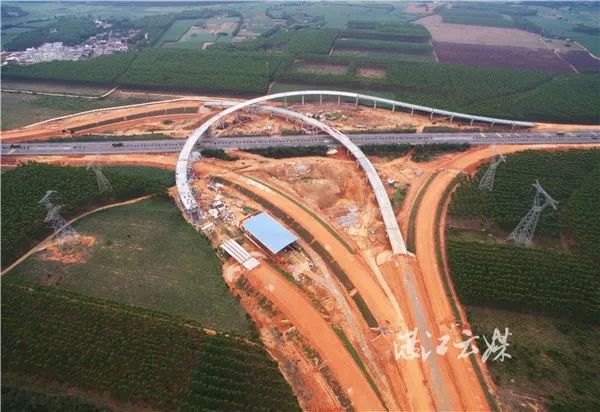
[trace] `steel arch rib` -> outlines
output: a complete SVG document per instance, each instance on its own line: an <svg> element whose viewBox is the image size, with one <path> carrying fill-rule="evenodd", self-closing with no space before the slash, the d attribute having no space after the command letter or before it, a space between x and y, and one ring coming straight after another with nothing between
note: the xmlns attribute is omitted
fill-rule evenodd
<svg viewBox="0 0 600 412"><path fill-rule="evenodd" d="M188 164L194 146L210 127L228 115L242 109L267 101L296 96L317 95L336 96L352 98L358 101L362 99L437 114L493 123L515 125L532 126L532 123L490 118L446 111L362 94L338 91L322 90L310 90L279 93L264 96L248 100L234 105L213 116L204 123L189 136L180 153L176 168L176 182L180 200L184 208L188 212L197 210L198 206L188 182ZM337 140L352 153L365 172L374 192L394 254L402 253L406 254L407 250L390 202L382 182L372 164L360 149L344 134L325 124L309 117L286 109L265 106L260 108L299 119L324 131Z"/></svg>

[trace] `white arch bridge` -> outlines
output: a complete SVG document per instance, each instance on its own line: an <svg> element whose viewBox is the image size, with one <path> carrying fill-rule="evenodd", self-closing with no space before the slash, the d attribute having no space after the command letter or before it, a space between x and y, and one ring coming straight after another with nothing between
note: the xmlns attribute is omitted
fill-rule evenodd
<svg viewBox="0 0 600 412"><path fill-rule="evenodd" d="M353 99L356 105L361 101L371 101L376 108L378 103L390 106L393 112L398 107L411 110L411 113L418 111L450 117L451 121L455 118L460 119L488 123L492 125L498 124L514 126L532 127L533 123L485 117L447 111L361 94L337 91L318 90L278 93L252 99L239 103L223 103L229 107L212 117L204 123L189 136L180 153L176 168L176 182L181 203L187 214L191 217L202 215L189 182L190 159L194 148L198 141L205 135L209 128L234 112L248 107L274 113L282 116L294 118L302 121L325 132L338 141L355 157L358 163L365 173L375 195L389 240L394 254L404 254L408 253L388 196L384 186L375 168L361 150L346 135L324 123L305 115L283 108L274 106L258 105L263 102L282 99L287 103L287 98L300 96L303 104L305 96L318 96L321 103L323 96L336 96L339 104L341 98Z"/></svg>

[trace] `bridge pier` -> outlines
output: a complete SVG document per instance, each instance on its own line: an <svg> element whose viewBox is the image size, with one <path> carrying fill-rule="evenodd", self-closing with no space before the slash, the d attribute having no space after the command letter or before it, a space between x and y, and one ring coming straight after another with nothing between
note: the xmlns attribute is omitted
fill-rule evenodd
<svg viewBox="0 0 600 412"><path fill-rule="evenodd" d="M287 107L287 96L285 96L284 99L284 106Z"/></svg>
<svg viewBox="0 0 600 412"><path fill-rule="evenodd" d="M337 103L338 106L340 106L341 102L341 96L338 96Z"/></svg>
<svg viewBox="0 0 600 412"><path fill-rule="evenodd" d="M304 105L305 104L305 100L304 95L302 95L301 100L301 104Z"/></svg>
<svg viewBox="0 0 600 412"><path fill-rule="evenodd" d="M474 119L471 119L470 122L471 127L472 126L474 122Z"/></svg>
<svg viewBox="0 0 600 412"><path fill-rule="evenodd" d="M322 95L319 95L319 104L321 105L323 104L323 100Z"/></svg>
<svg viewBox="0 0 600 412"><path fill-rule="evenodd" d="M396 107L394 103L392 106L392 112L395 112L395 107Z"/></svg>
<svg viewBox="0 0 600 412"><path fill-rule="evenodd" d="M357 97L356 95L355 106L358 107L359 101L358 95Z"/></svg>
<svg viewBox="0 0 600 412"><path fill-rule="evenodd" d="M377 101L375 100L373 100L374 105L373 106L374 109L378 108L377 107Z"/></svg>
<svg viewBox="0 0 600 412"><path fill-rule="evenodd" d="M414 113L414 108L411 108L411 111L410 116L412 117Z"/></svg>
<svg viewBox="0 0 600 412"><path fill-rule="evenodd" d="M434 112L432 111L430 115L429 120L432 120Z"/></svg>
<svg viewBox="0 0 600 412"><path fill-rule="evenodd" d="M453 120L454 116L451 116L450 119L450 124L454 123L453 122Z"/></svg>
<svg viewBox="0 0 600 412"><path fill-rule="evenodd" d="M515 127L515 125L513 122L511 125L511 129L512 131Z"/></svg>

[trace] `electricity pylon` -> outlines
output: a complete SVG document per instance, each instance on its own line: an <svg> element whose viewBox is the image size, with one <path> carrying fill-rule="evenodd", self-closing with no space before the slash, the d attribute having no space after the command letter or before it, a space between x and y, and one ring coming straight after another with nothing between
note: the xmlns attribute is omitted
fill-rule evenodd
<svg viewBox="0 0 600 412"><path fill-rule="evenodd" d="M75 229L61 216L59 212L63 205L54 205L50 199L50 197L57 191L49 189L38 203L44 203L47 209L47 215L44 222L49 224L55 234L56 242L61 250L65 250L70 243L78 239L79 235Z"/></svg>
<svg viewBox="0 0 600 412"><path fill-rule="evenodd" d="M554 200L542 187L536 179L536 183L532 185L536 191L534 197L533 206L521 220L507 239L517 244L530 245L541 213L546 207L550 206L556 209L559 201ZM543 204L541 201L543 197Z"/></svg>
<svg viewBox="0 0 600 412"><path fill-rule="evenodd" d="M108 192L112 191L112 187L110 183L103 173L101 167L98 162L99 156L98 154L87 166L86 170L92 169L96 175L97 180L98 188L100 192Z"/></svg>
<svg viewBox="0 0 600 412"><path fill-rule="evenodd" d="M44 221L49 224L54 232L56 241L60 249L63 250L80 236L75 229L59 214L59 212L63 205L53 205L49 211Z"/></svg>
<svg viewBox="0 0 600 412"><path fill-rule="evenodd" d="M481 179L479 183L479 188L482 190L493 190L495 176L497 168L501 163L506 161L506 157L497 151L496 145L491 145L491 150L495 153L492 159L489 167L484 174Z"/></svg>

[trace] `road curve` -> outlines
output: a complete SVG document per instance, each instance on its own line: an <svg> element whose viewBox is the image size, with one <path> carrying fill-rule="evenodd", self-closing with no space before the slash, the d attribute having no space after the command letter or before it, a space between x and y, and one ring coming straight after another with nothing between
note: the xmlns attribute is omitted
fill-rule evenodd
<svg viewBox="0 0 600 412"><path fill-rule="evenodd" d="M176 168L176 182L179 199L185 211L191 217L202 215L190 185L188 172L193 149L210 127L223 119L230 114L247 107L253 107L273 113L300 120L327 133L341 144L352 154L366 174L374 193L392 250L394 254L408 254L408 252L390 201L384 186L375 168L365 154L347 136L330 126L306 115L278 107L256 105L256 103L290 95L289 93L264 96L234 105L218 113L206 121L188 137L180 153Z"/></svg>

